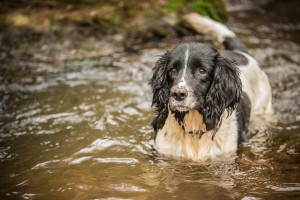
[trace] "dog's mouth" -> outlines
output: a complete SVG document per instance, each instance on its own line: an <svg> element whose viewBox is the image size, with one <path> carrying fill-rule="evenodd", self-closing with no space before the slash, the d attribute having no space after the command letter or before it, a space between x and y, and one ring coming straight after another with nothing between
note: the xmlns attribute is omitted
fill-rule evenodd
<svg viewBox="0 0 300 200"><path fill-rule="evenodd" d="M170 109L173 111L186 112L190 110L191 110L191 108L186 106L180 105L175 105L177 106L173 105L170 104Z"/></svg>
<svg viewBox="0 0 300 200"><path fill-rule="evenodd" d="M170 99L169 104L169 108L173 111L185 112L195 109L197 106L196 102L192 101L193 102L185 101L176 101L175 99L171 98Z"/></svg>

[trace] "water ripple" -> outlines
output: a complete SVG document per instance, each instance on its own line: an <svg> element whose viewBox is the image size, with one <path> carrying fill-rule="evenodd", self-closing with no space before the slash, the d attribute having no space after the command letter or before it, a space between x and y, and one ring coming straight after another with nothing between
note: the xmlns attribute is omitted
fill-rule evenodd
<svg viewBox="0 0 300 200"><path fill-rule="evenodd" d="M133 158L95 158L92 160L94 160L101 163L119 163L132 164L136 164L140 162L137 159Z"/></svg>
<svg viewBox="0 0 300 200"><path fill-rule="evenodd" d="M93 142L87 147L82 149L76 153L75 152L75 156L77 154L90 153L96 151L100 151L106 149L115 145L124 146L129 146L130 144L130 143L123 141L118 140L102 139L97 139Z"/></svg>

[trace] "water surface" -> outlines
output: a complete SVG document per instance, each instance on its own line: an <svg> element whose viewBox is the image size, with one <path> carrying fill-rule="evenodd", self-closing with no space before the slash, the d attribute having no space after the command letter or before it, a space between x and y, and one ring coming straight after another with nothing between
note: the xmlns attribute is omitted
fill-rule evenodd
<svg viewBox="0 0 300 200"><path fill-rule="evenodd" d="M251 13L237 14L230 20L229 25L249 47L250 52L259 62L268 75L273 89L275 115L277 122L263 129L257 128L251 131L251 147L240 147L237 156L230 159L206 163L191 163L186 161L170 160L156 155L153 151L153 132L150 124L153 113L151 106L151 92L147 83L150 77L152 68L159 55L179 41L175 41L143 48L137 54L117 53L112 56L70 60L65 63L57 62L57 57L47 60L35 57L24 60L16 56L15 60L5 65L31 66L28 71L17 73L21 77L12 82L7 83L0 88L3 98L17 98L9 108L2 113L0 124L0 199L7 199L192 199L296 199L300 197L300 175L299 171L300 157L300 59L299 52L300 48L298 35L300 27L299 21L288 21L277 16L274 12L280 8L275 8L273 12L264 13L260 11ZM197 37L188 40L198 41Z"/></svg>

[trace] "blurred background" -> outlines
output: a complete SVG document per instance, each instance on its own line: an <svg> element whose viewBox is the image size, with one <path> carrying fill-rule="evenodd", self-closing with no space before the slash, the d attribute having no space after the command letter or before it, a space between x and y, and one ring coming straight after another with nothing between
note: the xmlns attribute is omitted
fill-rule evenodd
<svg viewBox="0 0 300 200"><path fill-rule="evenodd" d="M10 1L0 0L0 199L265 199L299 199L300 195L300 57L300 2L292 0L157 0L152 1L136 0L119 1L115 0L18 0ZM154 134L150 125L154 113L151 107L151 93L148 83L152 69L159 56L169 49L183 42L196 42L213 43L211 37L197 34L182 21L182 16L190 12L195 12L208 16L229 26L247 46L251 55L258 60L271 81L276 122L265 127L256 127L249 132L251 144L247 147L240 147L237 156L229 160L195 164L187 161L169 160L158 155L153 150L153 142Z"/></svg>

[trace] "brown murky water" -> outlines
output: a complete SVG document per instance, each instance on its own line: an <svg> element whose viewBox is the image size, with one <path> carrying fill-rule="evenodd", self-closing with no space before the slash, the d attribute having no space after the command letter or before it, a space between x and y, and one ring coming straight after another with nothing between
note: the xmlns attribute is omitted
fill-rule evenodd
<svg viewBox="0 0 300 200"><path fill-rule="evenodd" d="M1 116L0 129L0 199L171 199L300 199L300 144L300 64L299 21L282 18L276 15L277 8L267 13L260 12L237 14L228 24L250 48L250 52L259 61L269 77L272 84L277 123L263 130L251 131L256 134L251 138L252 146L240 147L237 156L229 160L198 164L161 158L152 152L153 133L150 123L152 116L150 88L147 84L152 68L158 56L173 44L162 44L163 47L154 47L141 49L138 54L117 54L112 58L97 58L70 61L61 66L55 62L43 62L38 59L14 60L14 64L24 64L37 66L27 79L35 79L34 84L11 83L1 87L2 94L18 94L19 101ZM105 59L113 59L113 66L104 68Z"/></svg>

